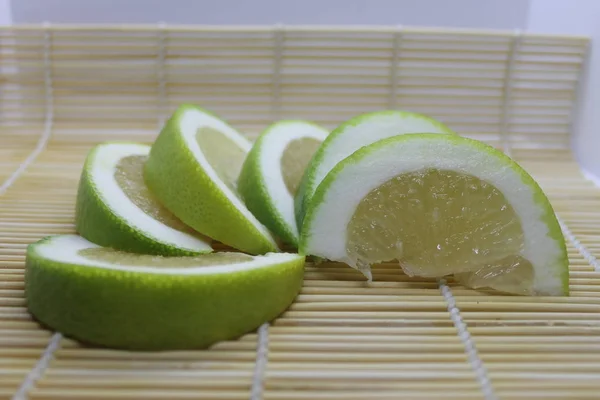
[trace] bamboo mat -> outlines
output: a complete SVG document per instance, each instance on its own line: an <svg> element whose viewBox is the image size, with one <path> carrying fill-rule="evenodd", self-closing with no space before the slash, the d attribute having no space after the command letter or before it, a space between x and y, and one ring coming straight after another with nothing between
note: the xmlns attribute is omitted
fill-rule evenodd
<svg viewBox="0 0 600 400"><path fill-rule="evenodd" d="M504 399L597 399L600 385L600 269L594 256L600 252L600 190L583 177L569 147L570 121L587 39L507 33L383 28L236 27L19 27L1 30L0 89L0 259L0 398L63 399ZM207 350L168 352L128 352L86 347L39 326L27 313L23 296L24 251L28 244L50 234L72 233L76 188L83 159L93 144L114 138L150 142L165 115L183 100L210 105L252 137L271 119L293 116L312 119L331 127L353 113L388 107L428 110L458 131L504 148L536 178L549 196L563 224L569 248L571 297L560 298L517 297L467 289L452 282L407 278L396 265L375 266L373 283L367 284L357 272L341 264L307 265L303 290L291 308L269 325L234 341L222 342ZM184 56L197 60L196 64L178 64ZM244 57L244 68L234 68L239 58ZM473 91L469 84L483 86Z"/></svg>

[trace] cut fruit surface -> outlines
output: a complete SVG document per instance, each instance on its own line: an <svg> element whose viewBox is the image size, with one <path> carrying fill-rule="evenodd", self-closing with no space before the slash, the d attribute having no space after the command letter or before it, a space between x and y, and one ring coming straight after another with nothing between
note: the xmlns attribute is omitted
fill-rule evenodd
<svg viewBox="0 0 600 400"><path fill-rule="evenodd" d="M86 160L79 183L76 210L76 229L82 236L99 245L111 247L129 252L171 255L185 255L205 253L213 250L206 239L183 223L169 211L159 203L155 196L148 189L143 178L143 166L149 154L150 146L133 143L105 143L97 146L91 150Z"/></svg>
<svg viewBox="0 0 600 400"><path fill-rule="evenodd" d="M214 253L191 257L166 257L135 254L99 247L76 235L52 236L29 246L26 261L26 298L29 311L44 324L67 335L88 343L118 348L159 350L172 349L203 348L221 340L233 339L275 318L289 306L299 291L302 283L304 258L296 254L272 253L262 256L254 256L238 253Z"/></svg>
<svg viewBox="0 0 600 400"><path fill-rule="evenodd" d="M254 215L273 232L287 243L297 247L299 235L294 212L294 197L305 169L310 159L327 135L328 131L321 127L305 121L280 121L270 126L262 133L253 146L244 164L238 182L239 191L247 206Z"/></svg>
<svg viewBox="0 0 600 400"><path fill-rule="evenodd" d="M536 295L558 295L568 293L568 264L564 239L551 206L541 189L527 173L506 155L483 143L453 135L411 134L385 139L365 147L338 164L321 183L309 208L302 233L300 248L302 253L348 263L371 279L370 264L396 259L407 274L429 277L440 277L454 274L459 281L471 287L480 288L487 287L510 293Z"/></svg>
<svg viewBox="0 0 600 400"><path fill-rule="evenodd" d="M252 145L244 137L220 119L194 106L184 105L179 108L166 124L153 145L144 172L146 183L159 200L175 215L185 223L201 233L235 248L253 254L260 254L277 250L277 246L270 233L244 205L237 192L237 179L244 161Z"/></svg>
<svg viewBox="0 0 600 400"><path fill-rule="evenodd" d="M374 112L360 115L349 120L338 127L328 136L313 156L305 172L295 199L295 211L297 223L301 226L308 206L318 186L328 173L342 160L361 148L382 139L403 134L418 133L437 133L450 134L455 133L440 122L426 116L411 112L390 110Z"/></svg>

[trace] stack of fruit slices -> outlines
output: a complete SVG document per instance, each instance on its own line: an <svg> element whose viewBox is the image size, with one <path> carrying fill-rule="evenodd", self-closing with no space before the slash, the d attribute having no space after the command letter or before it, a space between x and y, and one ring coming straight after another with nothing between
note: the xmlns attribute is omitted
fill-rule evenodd
<svg viewBox="0 0 600 400"><path fill-rule="evenodd" d="M466 286L524 295L563 295L568 293L568 273L565 244L556 217L545 195L530 176L507 156L487 145L458 136L440 122L418 114L389 110L362 115L345 122L329 134L325 129L305 121L280 121L267 128L253 145L224 121L195 106L183 105L173 114L152 146L133 143L102 143L88 154L80 180L76 211L77 235L52 236L29 246L27 254L26 295L30 312L44 324L82 341L116 348L149 349L199 348L241 335L278 316L290 305L301 288L305 254L349 264L371 279L371 264L395 260L409 276L440 277L451 275ZM239 251L213 252L213 240ZM278 252L281 246L299 248L299 254Z"/></svg>
<svg viewBox="0 0 600 400"><path fill-rule="evenodd" d="M29 311L41 322L68 335L89 343L118 348L141 349L174 349L206 347L217 341L238 337L275 318L289 306L301 288L305 258L299 254L280 253L276 241L267 228L246 207L237 192L237 179L251 146L245 138L220 119L196 107L183 105L173 114L152 146L133 143L106 143L96 146L88 155L80 180L76 209L76 227L79 234L51 237L29 246L27 256L26 293ZM213 252L213 239L241 252ZM317 130L321 140L326 132L305 122L308 138ZM303 126L299 121L295 125L296 137L301 138Z"/></svg>

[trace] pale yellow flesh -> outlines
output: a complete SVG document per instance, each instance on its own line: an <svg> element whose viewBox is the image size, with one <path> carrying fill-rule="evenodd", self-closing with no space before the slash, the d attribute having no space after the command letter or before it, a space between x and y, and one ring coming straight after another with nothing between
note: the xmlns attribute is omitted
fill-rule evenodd
<svg viewBox="0 0 600 400"><path fill-rule="evenodd" d="M521 294L530 287L533 280L533 268L528 261L519 256L523 248L524 238L520 220L502 193L493 186L472 176L444 170L427 169L399 175L370 192L359 204L348 226L347 253L357 268L362 269L376 262L398 260L402 268L407 274L427 277L440 277L455 274L460 281L472 287L490 287L509 292Z"/></svg>
<svg viewBox="0 0 600 400"><path fill-rule="evenodd" d="M286 147L281 158L281 169L283 173L284 182L288 191L293 197L296 193L305 170L313 155L322 142L318 139L307 137L302 138L291 141Z"/></svg>
<svg viewBox="0 0 600 400"><path fill-rule="evenodd" d="M240 253L228 253L224 252L207 254L191 257L165 257L153 255L133 254L108 248L90 248L81 250L77 253L90 260L107 262L116 265L132 267L140 266L173 268L211 266L245 262L252 261L253 257Z"/></svg>
<svg viewBox="0 0 600 400"><path fill-rule="evenodd" d="M534 271L531 263L522 257L518 256L511 256L496 263L482 267L476 271L463 273L455 274L455 279L460 283L464 285L475 289L490 288L509 293L524 295L537 295L533 289Z"/></svg>
<svg viewBox="0 0 600 400"><path fill-rule="evenodd" d="M211 127L203 127L197 130L196 139L204 156L219 178L233 191L237 193L237 180L246 157L247 153L234 141L221 132Z"/></svg>
<svg viewBox="0 0 600 400"><path fill-rule="evenodd" d="M114 175L116 182L128 198L139 208L145 213L162 223L170 227L179 231L197 235L197 233L183 223L174 215L159 203L146 186L143 175L143 166L148 157L144 155L132 155L120 159L116 167Z"/></svg>

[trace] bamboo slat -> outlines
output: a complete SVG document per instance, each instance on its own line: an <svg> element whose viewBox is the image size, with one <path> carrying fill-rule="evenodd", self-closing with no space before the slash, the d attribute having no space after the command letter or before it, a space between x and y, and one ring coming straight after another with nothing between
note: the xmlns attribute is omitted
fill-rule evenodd
<svg viewBox="0 0 600 400"><path fill-rule="evenodd" d="M304 27L101 26L85 25L51 26L26 25L0 28L0 398L63 399L348 399L596 399L600 384L600 268L595 258L600 252L600 190L584 178L570 150L570 128L588 38L508 32L385 27ZM331 128L357 113L388 108L400 108L432 114L459 132L502 148L515 158L541 183L561 219L568 242L571 296L562 298L517 297L467 289L451 281L409 278L393 263L374 267L375 281L367 284L357 272L339 263L307 264L304 286L296 302L267 328L204 350L165 352L127 352L85 346L39 326L26 311L23 276L26 245L46 235L73 232L74 202L81 165L90 146L105 140L152 141L165 117L181 102L193 102L213 110L252 138L273 119L307 118ZM268 356L257 364L261 347Z"/></svg>

